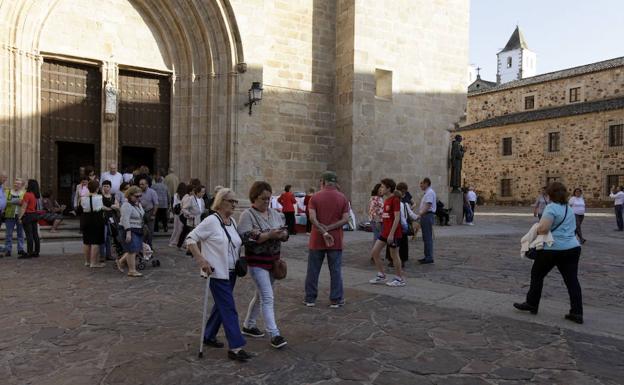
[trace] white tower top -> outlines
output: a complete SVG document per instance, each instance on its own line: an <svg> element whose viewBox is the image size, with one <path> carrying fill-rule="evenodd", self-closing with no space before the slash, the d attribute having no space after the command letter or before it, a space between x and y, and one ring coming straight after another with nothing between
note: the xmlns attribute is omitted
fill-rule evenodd
<svg viewBox="0 0 624 385"><path fill-rule="evenodd" d="M533 76L536 74L536 55L528 47L523 35L518 26L517 26L504 48L497 55L498 60L497 67L497 83L501 84Z"/></svg>

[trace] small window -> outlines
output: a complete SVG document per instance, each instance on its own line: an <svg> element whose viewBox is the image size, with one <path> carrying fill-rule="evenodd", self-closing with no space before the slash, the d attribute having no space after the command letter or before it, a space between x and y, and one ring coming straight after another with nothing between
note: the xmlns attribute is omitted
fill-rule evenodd
<svg viewBox="0 0 624 385"><path fill-rule="evenodd" d="M560 133L558 132L551 132L549 133L548 134L548 152L559 152L560 150Z"/></svg>
<svg viewBox="0 0 624 385"><path fill-rule="evenodd" d="M375 69L376 92L376 96L380 98L387 99L392 99L392 71L385 70L379 69Z"/></svg>
<svg viewBox="0 0 624 385"><path fill-rule="evenodd" d="M512 57L507 57L507 68L511 68L512 66Z"/></svg>
<svg viewBox="0 0 624 385"><path fill-rule="evenodd" d="M508 138L503 138L502 143L502 155L504 156L508 156L512 155L512 138L510 137L506 137Z"/></svg>
<svg viewBox="0 0 624 385"><path fill-rule="evenodd" d="M610 195L612 186L617 186L615 187L623 186L624 184L624 174L618 174L614 175L607 175L606 182L606 195Z"/></svg>
<svg viewBox="0 0 624 385"><path fill-rule="evenodd" d="M534 109L534 96L532 95L530 96L526 96L524 100L525 104L525 110L529 110Z"/></svg>
<svg viewBox="0 0 624 385"><path fill-rule="evenodd" d="M557 176L547 176L546 179L546 186L554 182L561 182L561 178Z"/></svg>
<svg viewBox="0 0 624 385"><path fill-rule="evenodd" d="M511 179L502 179L501 182L501 197L511 197L512 195L511 183Z"/></svg>
<svg viewBox="0 0 624 385"><path fill-rule="evenodd" d="M569 93L569 101L570 103L579 102L580 100L580 87L573 87L575 88L570 88Z"/></svg>
<svg viewBox="0 0 624 385"><path fill-rule="evenodd" d="M609 125L609 147L615 147L624 146L624 124L620 124L616 125Z"/></svg>

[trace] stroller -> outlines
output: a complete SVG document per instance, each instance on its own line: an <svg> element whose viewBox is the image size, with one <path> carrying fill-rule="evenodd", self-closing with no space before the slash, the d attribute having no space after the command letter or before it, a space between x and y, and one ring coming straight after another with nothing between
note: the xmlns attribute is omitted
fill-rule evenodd
<svg viewBox="0 0 624 385"><path fill-rule="evenodd" d="M148 244L144 243L142 245L142 251L138 252L136 258L136 268L139 270L144 270L147 264L147 263L151 263L152 267L160 267L160 262L158 258L154 256L154 253L151 247ZM122 244L125 240L121 238L123 233L119 231L121 229L118 223L112 222L110 224L113 246L119 259L124 253Z"/></svg>

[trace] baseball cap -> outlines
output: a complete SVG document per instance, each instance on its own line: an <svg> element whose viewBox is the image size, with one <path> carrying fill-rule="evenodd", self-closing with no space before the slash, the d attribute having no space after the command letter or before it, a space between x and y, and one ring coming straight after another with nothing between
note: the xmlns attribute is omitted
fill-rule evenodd
<svg viewBox="0 0 624 385"><path fill-rule="evenodd" d="M321 179L326 182L335 183L337 183L337 177L335 172L331 171L326 171L321 174Z"/></svg>

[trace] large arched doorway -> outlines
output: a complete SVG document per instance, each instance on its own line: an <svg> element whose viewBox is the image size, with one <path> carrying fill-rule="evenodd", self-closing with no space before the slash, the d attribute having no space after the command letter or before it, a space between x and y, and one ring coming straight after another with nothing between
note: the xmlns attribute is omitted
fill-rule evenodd
<svg viewBox="0 0 624 385"><path fill-rule="evenodd" d="M226 184L232 182L235 117L234 99L237 92L237 69L243 69L242 49L236 23L228 0L168 0L25 0L0 3L2 53L18 77L7 77L5 71L0 72L0 94L10 96L15 108L7 111L8 118L1 122L9 140L0 140L0 154L12 175L40 178L51 188L58 189L69 180L67 173L58 171L59 161L79 163L91 161L102 170L110 162L122 163L125 151L126 159L150 156L154 168L174 167L181 178L198 177L210 184ZM138 87L147 90L137 101L145 107L140 111L143 121L125 114L134 111L127 103L129 89ZM117 93L115 114L105 114L106 99L103 90L111 84ZM150 92L155 86L158 93Z"/></svg>

